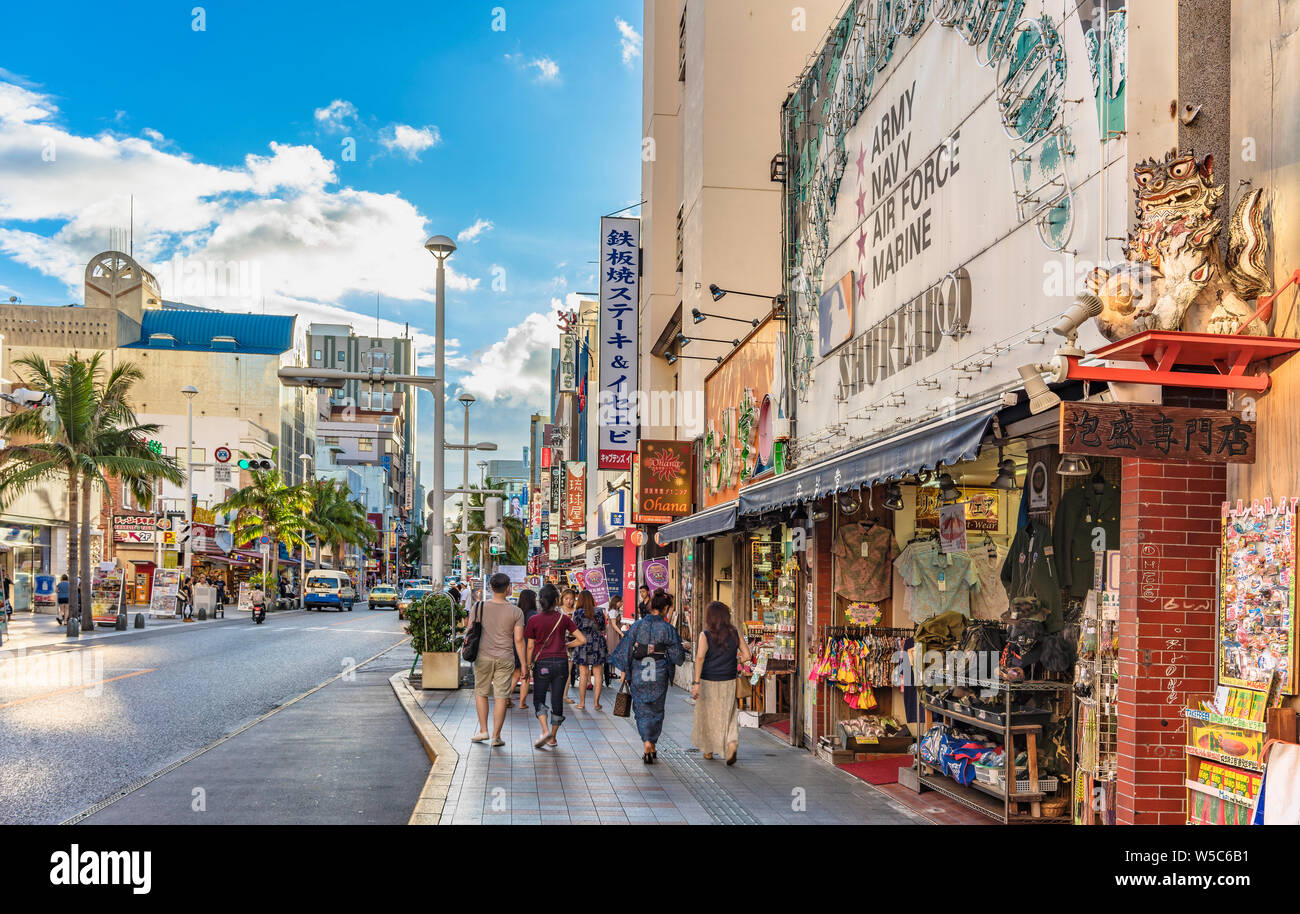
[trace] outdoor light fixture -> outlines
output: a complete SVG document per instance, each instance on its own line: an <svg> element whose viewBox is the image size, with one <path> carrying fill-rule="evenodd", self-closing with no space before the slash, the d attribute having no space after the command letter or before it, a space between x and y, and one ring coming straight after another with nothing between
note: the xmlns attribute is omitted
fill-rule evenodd
<svg viewBox="0 0 1300 914"><path fill-rule="evenodd" d="M961 493L951 475L945 472L938 477L937 484L939 488L940 501L949 502L955 501L960 497Z"/></svg>
<svg viewBox="0 0 1300 914"><path fill-rule="evenodd" d="M740 342L739 338L728 340L713 338L697 337L688 337L680 333L678 335L678 342L680 346L684 346L693 341L710 342L729 344L734 348L739 346Z"/></svg>
<svg viewBox="0 0 1300 914"><path fill-rule="evenodd" d="M840 513L850 515L855 514L860 509L862 504L860 495L858 491L854 490L848 492L842 493L837 496L837 503Z"/></svg>
<svg viewBox="0 0 1300 914"><path fill-rule="evenodd" d="M749 319L717 314L703 312L696 308L692 308L692 314L693 322L696 324L702 323L705 319L709 317L740 322L749 324L753 327L758 327L761 322L758 318Z"/></svg>
<svg viewBox="0 0 1300 914"><path fill-rule="evenodd" d="M885 496L882 499L882 505L887 509L893 511L899 511L903 510L904 506L901 489L901 487L897 482L888 484Z"/></svg>
<svg viewBox="0 0 1300 914"><path fill-rule="evenodd" d="M1064 454L1061 458L1056 471L1058 475L1070 477L1084 477L1092 475L1092 469L1086 457Z"/></svg>
<svg viewBox="0 0 1300 914"><path fill-rule="evenodd" d="M1088 320L1101 314L1104 305L1097 296L1085 293L1079 296L1079 301L1067 311L1053 328L1053 332L1065 338L1072 344L1077 338L1079 328Z"/></svg>
<svg viewBox="0 0 1300 914"><path fill-rule="evenodd" d="M1008 458L1001 461L996 477L991 484L992 488L1009 491L1017 488L1016 477L1016 465L1014 460Z"/></svg>
<svg viewBox="0 0 1300 914"><path fill-rule="evenodd" d="M1030 414L1040 414L1060 404L1060 397L1049 389L1041 374L1039 366L1035 364L1021 366L1018 370L1024 384L1024 388L1029 398Z"/></svg>
<svg viewBox="0 0 1300 914"><path fill-rule="evenodd" d="M707 361L711 361L721 365L723 360L721 356L715 357L710 357L683 355L668 353L664 355L665 361L670 365L674 364L680 359L690 359Z"/></svg>

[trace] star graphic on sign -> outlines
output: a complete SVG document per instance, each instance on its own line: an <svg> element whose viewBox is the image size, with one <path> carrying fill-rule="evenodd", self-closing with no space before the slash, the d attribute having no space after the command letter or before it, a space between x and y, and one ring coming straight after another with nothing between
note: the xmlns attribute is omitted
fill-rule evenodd
<svg viewBox="0 0 1300 914"><path fill-rule="evenodd" d="M861 190L856 201L858 217L861 220L865 218L865 209L864 205L865 199L865 190Z"/></svg>
<svg viewBox="0 0 1300 914"><path fill-rule="evenodd" d="M866 152L865 147L860 147L860 153L857 162L858 177L863 177L865 173L865 164Z"/></svg>
<svg viewBox="0 0 1300 914"><path fill-rule="evenodd" d="M857 282L858 290L858 296L860 300L866 297L865 285L867 277L865 271L859 273Z"/></svg>
<svg viewBox="0 0 1300 914"><path fill-rule="evenodd" d="M866 238L864 229L860 228L859 238L857 241L857 245L859 252L859 256L860 258L865 256L865 250Z"/></svg>

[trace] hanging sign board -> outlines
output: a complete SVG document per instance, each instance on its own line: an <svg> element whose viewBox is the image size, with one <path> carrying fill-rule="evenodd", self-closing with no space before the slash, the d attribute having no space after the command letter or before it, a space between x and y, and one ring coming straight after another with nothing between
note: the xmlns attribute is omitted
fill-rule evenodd
<svg viewBox="0 0 1300 914"><path fill-rule="evenodd" d="M1243 420L1241 412L1224 410L1172 407L1128 403L1110 404L1062 402L1060 413L1060 449L1062 453L1087 456L1124 457L1204 463L1254 463L1256 451L1256 422Z"/></svg>
<svg viewBox="0 0 1300 914"><path fill-rule="evenodd" d="M647 440L639 441L637 464L638 468L635 509L636 514L676 517L691 514L693 498L693 472L692 445L691 441Z"/></svg>
<svg viewBox="0 0 1300 914"><path fill-rule="evenodd" d="M600 389L598 403L598 469L629 470L636 449L638 372L637 362L640 261L640 219L620 217L602 217L600 225L599 301L600 307L599 325Z"/></svg>

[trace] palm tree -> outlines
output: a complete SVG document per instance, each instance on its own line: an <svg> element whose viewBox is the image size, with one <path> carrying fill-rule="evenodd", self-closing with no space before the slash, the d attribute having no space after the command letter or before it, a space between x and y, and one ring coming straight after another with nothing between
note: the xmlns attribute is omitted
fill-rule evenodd
<svg viewBox="0 0 1300 914"><path fill-rule="evenodd" d="M364 505L353 499L347 485L335 480L317 479L304 483L301 488L310 505L305 526L315 543L315 563L320 566L322 545L329 545L340 560L348 546L367 546L377 537L377 533L367 517Z"/></svg>
<svg viewBox="0 0 1300 914"><path fill-rule="evenodd" d="M403 540L401 550L401 560L408 565L418 569L423 559L424 540L426 535L425 529L421 526L412 524L408 536Z"/></svg>
<svg viewBox="0 0 1300 914"><path fill-rule="evenodd" d="M277 467L269 470L249 470L252 480L250 484L235 492L225 501L215 506L214 510L227 513L236 512L230 527L235 545L246 545L264 536L269 538L273 557L271 566L272 582L278 582L279 544L291 550L296 547L307 548L307 543L303 535L304 521L311 507L310 500L303 487L286 485L278 468L277 448L272 450L272 462ZM241 452L242 457L251 457L248 453Z"/></svg>
<svg viewBox="0 0 1300 914"><path fill-rule="evenodd" d="M93 629L93 617L82 609L89 606L90 576L88 540L90 527L89 506L92 487L98 483L106 498L111 498L108 476L122 478L143 504L151 501L154 481L161 478L179 485L185 478L174 458L154 454L145 442L160 431L159 425L139 424L129 402L130 389L144 374L131 362L119 364L103 379L102 352L85 359L75 352L56 371L40 356L28 355L15 361L20 385L47 395L41 409L24 409L0 420L0 434L19 441L0 450L0 505L5 505L29 490L58 477L68 486L69 570L74 578L80 575L80 585L69 593L69 617L81 615L85 629Z"/></svg>

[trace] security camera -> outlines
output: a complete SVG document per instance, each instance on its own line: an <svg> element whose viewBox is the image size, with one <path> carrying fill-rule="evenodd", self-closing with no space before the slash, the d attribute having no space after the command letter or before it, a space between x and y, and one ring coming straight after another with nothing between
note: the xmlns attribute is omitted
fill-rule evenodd
<svg viewBox="0 0 1300 914"><path fill-rule="evenodd" d="M0 398L21 408L30 409L44 405L51 401L49 393L42 391L36 391L21 387L15 389L10 393L0 393Z"/></svg>

